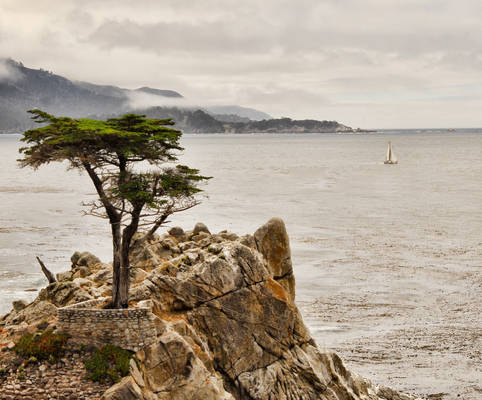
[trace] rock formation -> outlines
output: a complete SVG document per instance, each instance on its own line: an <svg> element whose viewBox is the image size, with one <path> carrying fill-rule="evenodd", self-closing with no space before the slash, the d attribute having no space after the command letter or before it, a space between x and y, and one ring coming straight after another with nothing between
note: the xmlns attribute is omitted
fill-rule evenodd
<svg viewBox="0 0 482 400"><path fill-rule="evenodd" d="M369 381L346 369L341 359L335 354L320 351L311 337L295 304L295 285L288 238L282 219L272 219L253 234L240 237L225 231L212 235L204 224L197 224L194 231L185 232L180 228L171 229L169 234L135 242L132 253L131 296L132 306L149 307L154 316L157 341L134 354L137 362L131 361L131 374L105 392L103 400L168 400L195 399L204 400L306 400L315 399L338 400L408 400L416 397L398 393L388 388L372 385ZM59 282L49 285L32 304L5 317L2 322L6 331L14 331L54 315L54 308L108 294L112 278L107 266L94 257L78 254L73 257L73 270L67 275L58 274Z"/></svg>

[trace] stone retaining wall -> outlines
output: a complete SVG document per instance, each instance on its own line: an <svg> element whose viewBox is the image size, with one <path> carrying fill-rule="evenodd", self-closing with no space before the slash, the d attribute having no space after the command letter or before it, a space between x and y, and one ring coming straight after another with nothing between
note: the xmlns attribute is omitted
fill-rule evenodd
<svg viewBox="0 0 482 400"><path fill-rule="evenodd" d="M100 309L95 307L108 300L106 297L79 303L58 309L58 317L59 329L71 335L73 339L78 342L92 344L99 347L108 344L113 344L128 350L136 351L155 342L156 338L156 330L154 322L154 316L148 308L114 309Z"/></svg>

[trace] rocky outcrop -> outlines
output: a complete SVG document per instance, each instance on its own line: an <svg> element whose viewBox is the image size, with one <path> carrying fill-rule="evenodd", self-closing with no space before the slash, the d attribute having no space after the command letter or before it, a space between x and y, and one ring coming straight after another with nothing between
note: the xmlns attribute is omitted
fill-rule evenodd
<svg viewBox="0 0 482 400"><path fill-rule="evenodd" d="M312 339L295 304L294 279L288 236L282 219L272 219L252 235L240 237L224 232L213 236L199 224L194 231L183 234L176 228L177 236L158 238L158 244L172 239L175 250L173 256L149 272L144 281L131 290L136 299L150 298L153 313L157 316L158 342L136 353L139 365L132 374L145 399L244 399L248 400L289 399L410 399L411 397L373 385L368 381L347 370L337 355L320 351ZM153 243L143 243L144 247L153 247Z"/></svg>
<svg viewBox="0 0 482 400"><path fill-rule="evenodd" d="M132 252L132 284L130 292L132 306L150 309L157 339L135 353L136 362L131 362L130 375L104 393L104 400L123 399L156 400L178 399L219 400L308 400L312 399L333 400L406 400L415 398L372 383L347 369L336 354L320 351L311 337L295 304L295 284L288 237L283 221L279 219L272 219L253 234L240 237L225 231L213 235L204 224L197 224L193 231L186 231L176 227L163 236L145 240L137 235ZM95 298L110 291L111 277L107 265L96 262L80 264L76 255L71 277L46 287L33 304L48 303L54 307L77 303L77 299L87 297ZM12 323L12 319L34 306L28 305L23 310L11 313L4 322L5 326ZM84 277L72 279L84 267L92 271Z"/></svg>

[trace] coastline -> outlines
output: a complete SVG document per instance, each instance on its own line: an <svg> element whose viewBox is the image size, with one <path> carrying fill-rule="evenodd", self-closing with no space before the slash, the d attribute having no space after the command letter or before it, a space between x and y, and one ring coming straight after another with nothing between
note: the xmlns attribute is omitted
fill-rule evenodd
<svg viewBox="0 0 482 400"><path fill-rule="evenodd" d="M478 192L480 161L472 149L480 147L480 134L399 134L395 136L403 149L403 161L398 168L389 170L380 165L388 141L395 135L378 133L363 135L255 135L242 137L234 135L186 135L186 158L216 178L209 186L209 198L195 212L176 219L178 226L190 226L198 215L215 231L226 228L236 232L253 232L255 222L269 217L274 209L286 217L296 269L298 304L319 345L339 351L352 369L370 377L374 361L383 356L375 381L410 391L412 382L423 388L423 379L416 382L418 363L423 374L438 376L449 385L454 379L477 395L470 374L478 369L471 367L470 353L456 346L474 341L469 327L474 325L459 309L467 309L460 301L466 298L465 293L481 293L472 278L480 266L480 226ZM0 161L5 183L15 173L19 193L3 192L4 228L14 228L16 232L1 234L5 249L10 248L25 255L18 259L16 254L3 257L4 268L15 268L34 273L43 280L34 257L39 254L49 267L58 266L57 273L66 268L70 254L77 249L91 251L105 261L110 260L110 250L100 251L97 243L106 239L104 222L82 216L79 202L88 196L89 188L77 174L70 174L62 167L38 171L37 180L9 168L15 165L16 147L3 154ZM406 301L397 294L406 287L403 292L408 300L421 298L415 306L435 319L430 322L440 339L443 333L434 322L452 321L460 327L452 345L446 348L422 349L426 344L408 343L397 328L404 324L416 327L425 320L412 309L399 308ZM364 307L372 313L366 323L355 318L337 323L341 310L351 315ZM323 296L328 303L335 297L340 303L336 310L321 309L315 300ZM350 341L358 341L361 358L350 352ZM387 312L376 304L393 304L395 312ZM40 210L42 218L32 221L31 209ZM392 345L404 349L401 355L384 347ZM9 287L22 286L23 278L8 283ZM435 386L418 392L441 393ZM436 302L446 297L441 312ZM437 283L432 287L421 287L420 283ZM351 283L346 292L342 292L346 282ZM251 160L247 174L246 158ZM419 351L424 358L412 356ZM404 370L404 361L412 366ZM357 303L355 295L365 302ZM477 341L474 350L481 347Z"/></svg>

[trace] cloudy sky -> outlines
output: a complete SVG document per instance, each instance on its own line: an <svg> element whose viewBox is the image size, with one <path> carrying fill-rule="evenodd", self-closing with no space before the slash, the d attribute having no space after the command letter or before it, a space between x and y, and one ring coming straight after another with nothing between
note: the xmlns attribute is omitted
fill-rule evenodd
<svg viewBox="0 0 482 400"><path fill-rule="evenodd" d="M236 104L256 108L278 117L333 119L351 126L369 128L462 127L482 127L482 0L210 0L197 1L189 0L0 0L0 57L10 57L32 68L43 68L72 79L132 88L143 86L177 90L193 102L216 104Z"/></svg>

